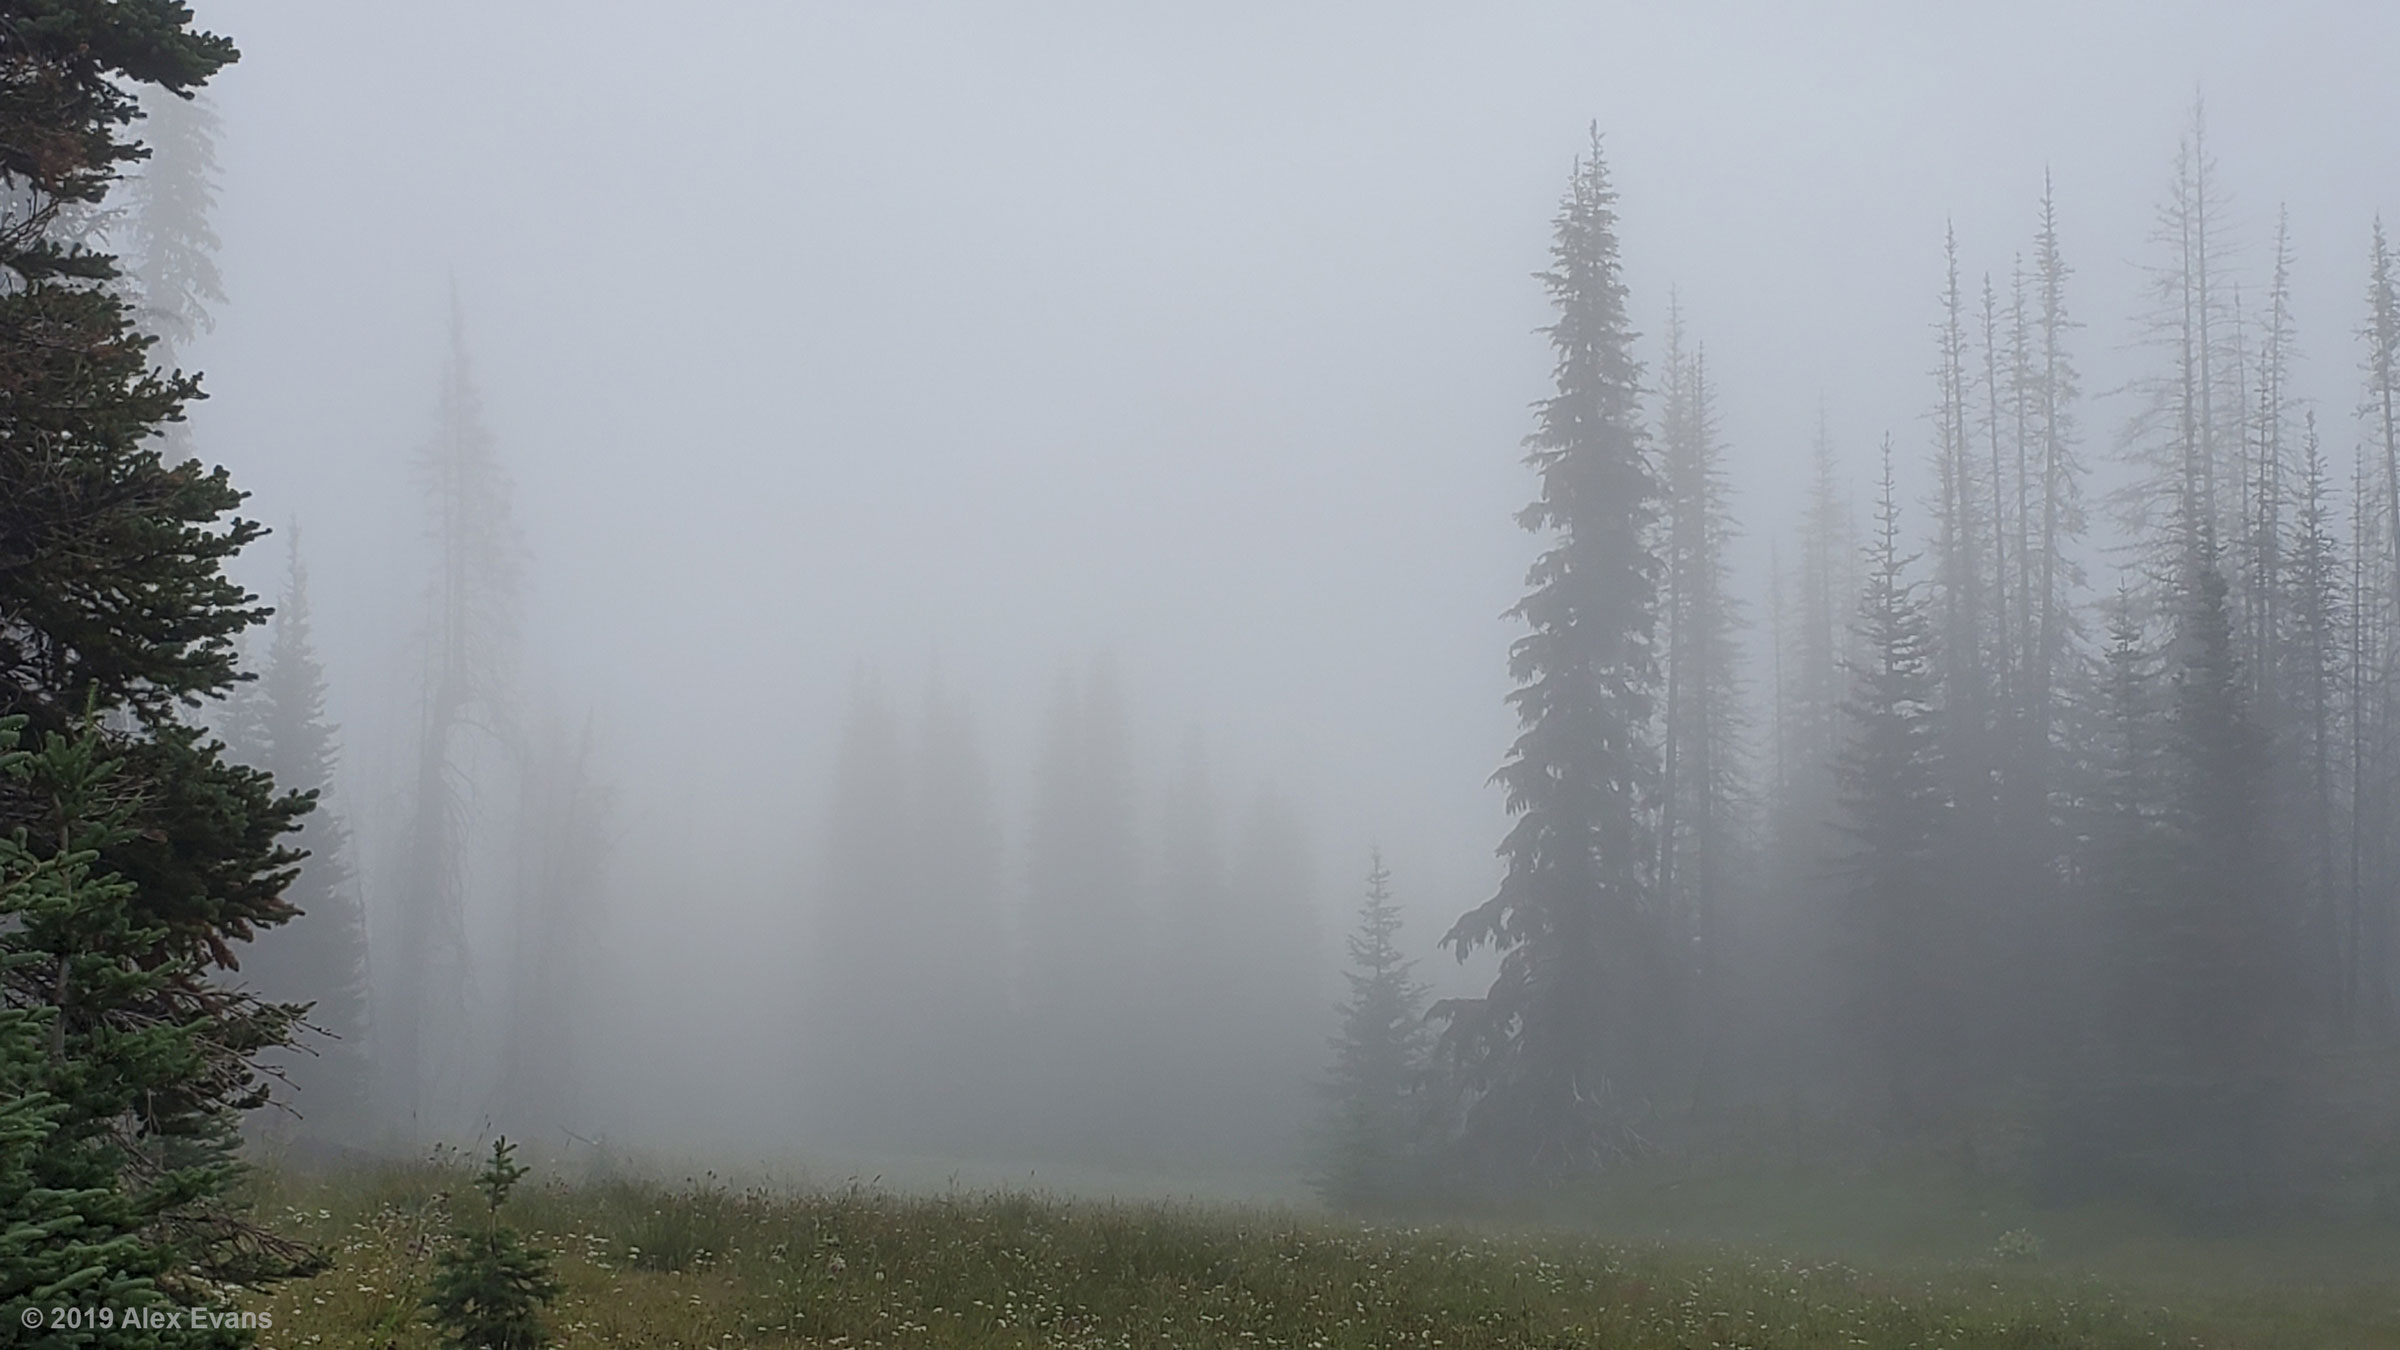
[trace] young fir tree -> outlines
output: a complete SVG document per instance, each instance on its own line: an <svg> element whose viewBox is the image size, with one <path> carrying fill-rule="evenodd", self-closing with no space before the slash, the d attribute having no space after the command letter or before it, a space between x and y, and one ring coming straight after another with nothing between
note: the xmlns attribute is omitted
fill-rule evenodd
<svg viewBox="0 0 2400 1350"><path fill-rule="evenodd" d="M1938 1119L1946 1103L1960 1027L1954 998L1960 922L1939 865L1948 816L1939 734L1933 618L1908 571L1913 559L1901 552L1898 499L1887 437L1875 537L1867 552L1867 580L1858 611L1859 657L1852 667L1853 694L1846 708L1851 729L1839 766L1849 891L1844 910L1845 946L1850 956L1852 1007L1861 1048L1884 1098L1886 1122L1900 1131L1918 1131Z"/></svg>
<svg viewBox="0 0 2400 1350"><path fill-rule="evenodd" d="M1429 988L1417 978L1397 939L1403 922L1389 890L1390 875L1378 849L1372 852L1356 926L1347 939L1349 996L1340 1006L1340 1028L1331 1042L1335 1060L1324 1084L1333 1106L1317 1190L1330 1205L1354 1213L1388 1212L1405 1202L1412 1188L1411 1171L1425 1113L1420 1096L1429 1045L1424 1011Z"/></svg>
<svg viewBox="0 0 2400 1350"><path fill-rule="evenodd" d="M1536 1175L1596 1169L1643 1146L1647 1123L1671 1085L1681 992L1675 927L1656 895L1653 832L1660 776L1651 723L1658 673L1653 641L1658 564L1648 545L1660 495L1640 422L1640 374L1619 266L1615 202L1595 129L1555 223L1551 267L1541 275L1558 317L1547 330L1555 355L1555 394L1541 402L1527 458L1541 480L1540 496L1518 518L1549 541L1527 577L1531 591L1512 611L1530 630L1513 645L1510 665L1520 732L1496 776L1515 822L1498 850L1508 866L1497 894L1458 920L1443 941L1461 957L1487 945L1500 953L1499 970L1486 996L1443 1001L1443 1050L1467 1095L1461 1154L1500 1171Z"/></svg>
<svg viewBox="0 0 2400 1350"><path fill-rule="evenodd" d="M367 1101L367 959L364 920L355 890L346 822L327 805L339 754L335 731L325 718L325 673L313 647L307 574L293 531L286 583L272 623L270 643L259 679L248 687L240 728L228 736L238 757L272 774L280 787L310 794L316 805L296 841L310 853L284 898L296 908L294 921L260 937L242 959L242 974L267 998L309 1005L308 1026L319 1034L303 1037L299 1055L286 1057L282 1072L293 1089L292 1104L311 1133L332 1137L363 1128Z"/></svg>
<svg viewBox="0 0 2400 1350"><path fill-rule="evenodd" d="M0 1297L11 1327L24 1307L62 1292L40 1273L75 1255L72 1289L197 1301L204 1285L263 1282L291 1269L300 1253L242 1222L227 1200L233 1118L262 1099L252 1057L286 1038L297 1010L262 1004L219 980L241 942L291 916L283 894L299 856L278 841L309 809L306 797L277 793L268 774L231 765L185 712L235 684L233 637L266 615L224 572L224 562L261 535L224 472L162 455L158 432L200 394L196 378L158 373L114 279L115 261L62 234L63 216L100 203L139 150L126 137L143 85L189 94L236 55L226 39L191 30L189 11L165 0L129 0L109 6L52 6L0 26L0 198L0 554L0 718L14 721L32 751L0 789L7 915L0 919L0 973L13 1026L0 1229ZM167 1335L116 1328L78 1344L156 1345ZM184 1329L176 1344L229 1344L242 1335ZM43 1041L40 1064L22 1056L28 1024Z"/></svg>
<svg viewBox="0 0 2400 1350"><path fill-rule="evenodd" d="M563 1290L551 1267L552 1252L529 1243L499 1217L502 1205L529 1169L513 1162L513 1144L500 1137L473 1184L487 1202L485 1222L461 1227L435 1259L434 1276L424 1304L447 1350L542 1350L554 1341L541 1313Z"/></svg>

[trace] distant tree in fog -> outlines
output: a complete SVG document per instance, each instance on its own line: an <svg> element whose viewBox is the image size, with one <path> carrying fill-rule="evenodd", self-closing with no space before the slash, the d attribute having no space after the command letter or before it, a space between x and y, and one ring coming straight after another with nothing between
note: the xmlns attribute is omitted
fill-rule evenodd
<svg viewBox="0 0 2400 1350"><path fill-rule="evenodd" d="M1721 949L1729 931L1726 912L1742 850L1741 819L1750 791L1740 746L1745 723L1739 661L1741 607L1732 594L1730 548L1736 534L1705 347L1685 349L1680 308L1671 302L1666 355L1660 376L1659 469L1665 498L1658 544L1662 565L1661 643L1665 675L1659 890L1682 926L1699 1011L1707 1011L1712 995L1705 986L1724 974Z"/></svg>
<svg viewBox="0 0 2400 1350"><path fill-rule="evenodd" d="M523 766L513 835L516 847L515 924L498 1116L540 1137L585 1128L583 1085L594 1062L587 1029L598 1005L591 996L601 977L594 964L598 937L606 921L604 906L608 862L617 833L613 796L595 765L595 730L588 721L578 735L553 720L530 741Z"/></svg>
<svg viewBox="0 0 2400 1350"><path fill-rule="evenodd" d="M481 404L454 302L448 356L441 376L436 432L419 459L436 547L417 756L396 884L390 889L393 939L377 971L379 1075L385 1080L384 1121L404 1133L442 1129L441 1112L456 1105L465 1068L463 1015L470 990L466 927L470 838L477 812L475 787L491 751L508 747L514 734L512 678L522 552L510 508L510 486L482 417Z"/></svg>
<svg viewBox="0 0 2400 1350"><path fill-rule="evenodd" d="M1938 727L1934 623L1902 552L1897 491L1887 437L1874 538L1868 549L1868 580L1858 611L1859 656L1852 667L1853 693L1846 707L1850 728L1839 769L1849 888L1839 923L1855 1032L1874 1071L1888 1121L1902 1129L1918 1128L1940 1110L1960 1028L1947 963L1955 959L1962 916L1938 867L1948 817Z"/></svg>
<svg viewBox="0 0 2400 1350"><path fill-rule="evenodd" d="M879 685L863 678L853 688L837 758L811 937L802 1091L815 1121L856 1143L954 1151L967 1142L973 1123L989 1118L1003 1089L1012 1032L1000 898L1000 841L987 776L970 709L937 679L927 693L912 746L905 739Z"/></svg>
<svg viewBox="0 0 2400 1350"><path fill-rule="evenodd" d="M214 106L203 94L185 98L153 89L144 94L140 136L150 155L127 182L126 261L139 295L137 314L143 327L157 339L150 353L153 363L170 370L180 366L192 341L214 329L214 308L227 300L215 258L220 242L212 221L217 199L217 146L222 132Z"/></svg>
<svg viewBox="0 0 2400 1350"><path fill-rule="evenodd" d="M1147 1050L1140 1011L1151 1004L1144 980L1152 917L1143 901L1134 809L1133 768L1122 698L1114 669L1103 659L1081 679L1061 678L1037 755L1022 926L1019 995L1025 1018L1020 1089L1032 1143L1080 1150L1086 1156L1122 1155L1142 1149L1154 1107L1142 1099L1151 1078L1140 1070Z"/></svg>
<svg viewBox="0 0 2400 1350"><path fill-rule="evenodd" d="M1649 545L1660 496L1641 421L1641 382L1618 253L1615 203L1596 128L1555 222L1550 268L1541 275L1557 316L1550 328L1556 392L1541 403L1526 457L1540 478L1540 496L1517 517L1548 542L1513 613L1528 627L1510 655L1520 733L1496 776L1515 822L1499 848L1508 868L1497 894L1462 917L1443 939L1461 958L1486 945L1500 953L1500 971L1484 997L1444 1000L1442 1050L1467 1095L1460 1154L1472 1164L1533 1175L1592 1169L1640 1149L1647 1120L1674 1073L1680 998L1678 934L1656 895L1656 820L1660 769L1652 722L1659 675L1654 640L1659 564Z"/></svg>
<svg viewBox="0 0 2400 1350"><path fill-rule="evenodd" d="M1354 928L1346 940L1349 967L1344 973L1349 995L1339 1007L1340 1026L1331 1043L1335 1055L1324 1085L1332 1107L1315 1187L1328 1203L1345 1211L1373 1213L1402 1203L1416 1188L1415 1167L1427 1115L1424 1093L1430 1035L1425 1016L1429 987L1414 976L1414 962L1403 955L1398 939L1402 918L1389 890L1390 874L1378 849L1371 853L1365 892Z"/></svg>
<svg viewBox="0 0 2400 1350"><path fill-rule="evenodd" d="M364 1127L369 1087L366 932L356 889L347 825L329 802L339 753L335 730L325 717L326 678L312 641L308 582L296 528L291 535L287 579L272 622L271 639L256 683L246 687L228 737L235 757L270 773L287 790L314 794L315 806L294 841L310 854L284 895L298 912L291 923L260 934L242 958L242 974L266 998L311 1005L307 1024L326 1035L302 1036L301 1055L286 1058L284 1071L294 1091L291 1102L312 1135L350 1135Z"/></svg>

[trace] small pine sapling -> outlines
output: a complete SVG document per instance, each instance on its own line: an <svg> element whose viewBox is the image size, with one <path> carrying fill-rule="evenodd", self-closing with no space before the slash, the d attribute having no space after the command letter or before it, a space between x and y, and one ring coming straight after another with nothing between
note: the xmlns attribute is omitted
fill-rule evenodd
<svg viewBox="0 0 2400 1350"><path fill-rule="evenodd" d="M540 1313L561 1291L548 1250L530 1245L514 1229L500 1222L500 1209L512 1188L530 1169L513 1163L513 1146L504 1138L495 1140L491 1155L473 1183L489 1202L486 1223L479 1228L463 1224L436 1260L436 1270L426 1304L448 1350L541 1350L553 1342Z"/></svg>

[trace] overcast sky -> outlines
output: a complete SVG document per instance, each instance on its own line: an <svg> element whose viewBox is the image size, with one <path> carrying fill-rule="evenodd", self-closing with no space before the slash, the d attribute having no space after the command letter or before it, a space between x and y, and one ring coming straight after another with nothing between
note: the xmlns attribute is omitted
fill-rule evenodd
<svg viewBox="0 0 2400 1350"><path fill-rule="evenodd" d="M1505 610L1534 546L1509 520L1533 486L1518 447L1549 372L1536 267L1587 121L1606 133L1637 316L1656 335L1671 284L1711 355L1751 554L1788 533L1818 404L1859 472L1882 431L1921 457L1944 223L1955 220L1969 274L2004 273L2029 240L2045 167L2054 172L2089 388L2123 378L2147 227L2196 92L2202 90L2248 276L2262 280L2276 203L2292 207L2307 389L2346 427L2368 223L2400 185L2400 125L2389 79L2400 8L2381 4L1931 5L309 4L198 0L244 54L212 92L224 119L222 257L231 301L197 356L213 396L195 421L270 523L303 523L363 837L382 839L380 791L405 748L425 563L410 457L427 438L453 285L530 549L528 689L600 720L626 810L650 832L628 865L686 896L768 904L808 857L844 686L863 663L912 691L935 660L977 697L1000 766L1028 759L1037 707L1061 666L1113 652L1154 746L1206 727L1233 789L1273 779L1311 810L1326 874L1345 902L1369 839L1384 841L1423 942L1487 890L1502 818L1485 780L1506 746ZM2086 408L2089 452L2103 459L2122 409Z"/></svg>

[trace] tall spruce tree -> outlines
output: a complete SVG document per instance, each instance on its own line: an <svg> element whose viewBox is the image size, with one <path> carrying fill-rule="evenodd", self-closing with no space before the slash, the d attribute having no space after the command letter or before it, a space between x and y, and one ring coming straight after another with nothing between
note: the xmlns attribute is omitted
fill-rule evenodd
<svg viewBox="0 0 2400 1350"><path fill-rule="evenodd" d="M1678 917L1692 953L1694 1017L1705 1024L1718 999L1729 895L1737 868L1746 785L1741 753L1744 695L1738 667L1741 612L1731 592L1730 548L1736 533L1705 346L1685 350L1680 307L1672 302L1660 382L1659 467L1664 498L1660 534L1665 691L1659 892Z"/></svg>
<svg viewBox="0 0 2400 1350"><path fill-rule="evenodd" d="M2166 660L2173 693L2162 758L2169 790L2165 822L2172 848L2165 886L2145 924L2150 959L2126 974L2146 997L2145 1024L2151 1035L2142 1090L2152 1141L2144 1167L2150 1181L2182 1201L2210 1208L2255 1206L2270 1196L2282 1158L2278 1127L2296 1035L2298 917L2273 882L2275 849L2265 796L2268 768L2265 738L2250 714L2228 587L2210 521L2193 510L2185 522L2187 559L2175 584L2172 638Z"/></svg>
<svg viewBox="0 0 2400 1350"><path fill-rule="evenodd" d="M448 357L441 376L435 434L419 458L437 549L432 583L422 711L398 886L394 886L391 961L379 963L378 1050L385 1097L379 1113L391 1129L428 1135L450 1125L463 1106L470 963L466 933L478 780L493 758L514 746L512 680L521 548L510 513L510 485L482 416L480 396L465 346L463 318L453 300Z"/></svg>
<svg viewBox="0 0 2400 1350"><path fill-rule="evenodd" d="M1513 645L1510 665L1520 732L1496 776L1515 822L1499 848L1507 872L1495 896L1460 918L1443 940L1461 958L1488 945L1500 954L1499 971L1485 996L1443 1001L1443 1049L1467 1095L1462 1156L1507 1172L1549 1174L1595 1169L1642 1147L1658 1102L1670 1089L1679 1024L1677 929L1656 891L1653 832L1660 787L1651 716L1659 676L1653 638L1659 566L1648 546L1660 495L1640 418L1641 378L1620 270L1615 203L1596 126L1555 222L1551 267L1540 275L1558 317L1550 327L1556 393L1541 402L1526 458L1540 478L1540 494L1518 519L1549 542L1527 577L1531 591L1512 611L1530 630Z"/></svg>
<svg viewBox="0 0 2400 1350"><path fill-rule="evenodd" d="M1421 1098L1429 1040L1425 1011L1429 987L1417 977L1398 940L1403 920L1390 892L1390 874L1378 848L1370 856L1365 892L1353 930L1346 940L1348 996L1339 1009L1341 1027L1331 1041L1335 1059L1324 1084L1333 1108L1315 1188L1328 1203L1351 1213L1386 1213L1406 1202L1415 1184L1411 1172L1425 1114Z"/></svg>
<svg viewBox="0 0 2400 1350"><path fill-rule="evenodd" d="M246 735L233 737L233 754L270 773L281 788L310 794L316 806L296 839L310 854L284 896L296 910L293 922L260 936L243 958L243 974L267 998L309 1005L308 1025L321 1034L302 1037L300 1055L286 1057L283 1073L293 1090L291 1103L310 1133L324 1138L352 1135L365 1127L369 1082L366 933L352 868L347 822L328 804L339 755L336 731L326 719L326 675L314 649L307 575L296 529L292 530L286 582L277 607L262 671L246 699Z"/></svg>
<svg viewBox="0 0 2400 1350"><path fill-rule="evenodd" d="M0 482L0 717L10 730L0 791L0 1103L0 1314L14 1328L24 1310L78 1293L113 1304L196 1302L212 1286L259 1283L291 1270L306 1255L244 1223L228 1202L232 1119L263 1099L251 1060L286 1037L297 1010L260 1003L222 981L240 943L292 916L284 895L299 855L279 841L309 810L306 795L277 793L267 773L235 766L185 714L235 684L232 638L266 613L224 574L224 562L261 535L224 471L163 455L158 435L200 391L196 378L159 372L114 280L115 261L61 233L64 216L101 202L140 149L126 137L142 85L190 94L236 56L227 39L192 30L189 10L164 0L126 0L109 6L43 6L0 22ZM155 1345L168 1336L122 1327L71 1336L77 1345ZM172 1334L179 1345L238 1345L246 1332L189 1328ZM65 1345L70 1337L35 1332L19 1343Z"/></svg>
<svg viewBox="0 0 2400 1350"><path fill-rule="evenodd" d="M2360 983L2365 1011L2378 1035L2400 1035L2400 912L2400 853L2392 842L2400 814L2400 672L2393 663L2400 646L2393 638L2400 599L2400 276L2379 217L2372 228L2365 320L2362 326L2361 487L2373 483L2373 501L2360 503L2360 549L2373 549L2373 562L2361 568L2355 592L2358 622L2368 628L2360 643L2357 717L2361 723L2355 832L2361 839L2354 902L2360 908Z"/></svg>
<svg viewBox="0 0 2400 1350"><path fill-rule="evenodd" d="M2320 1008L2331 1024L2346 1031L2355 1027L2354 934L2349 932L2340 863L2343 835L2341 785L2344 652L2347 602L2340 541L2335 529L2333 489L2312 411L2304 419L2291 535L2281 567L2275 644L2268 656L2279 662L2282 718L2275 758L2282 781L2288 783L2284 816L2293 845L2293 870L2313 932L2309 943L2322 993Z"/></svg>
<svg viewBox="0 0 2400 1350"><path fill-rule="evenodd" d="M1917 1131L1937 1121L1952 1091L1960 1012L1953 996L1952 963L1959 961L1961 919L1938 867L1949 815L1939 736L1934 621L1908 570L1914 559L1902 552L1897 491L1887 436L1875 535L1867 554L1867 580L1857 613L1860 655L1852 666L1853 694L1846 707L1851 730L1839 768L1850 885L1843 912L1844 946L1850 957L1851 1000L1859 1042L1882 1095L1886 1123L1902 1131Z"/></svg>

